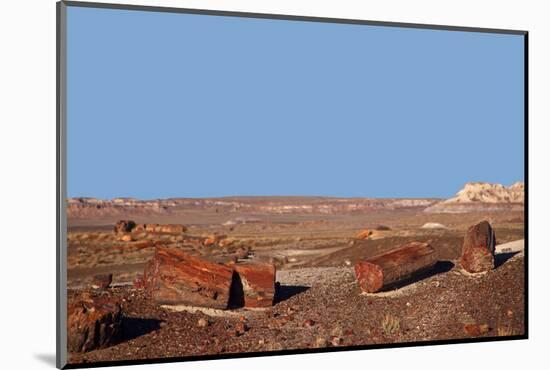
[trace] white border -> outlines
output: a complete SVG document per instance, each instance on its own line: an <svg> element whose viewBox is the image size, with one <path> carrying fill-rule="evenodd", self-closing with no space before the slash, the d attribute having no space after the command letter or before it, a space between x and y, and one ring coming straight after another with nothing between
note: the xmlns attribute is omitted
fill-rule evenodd
<svg viewBox="0 0 550 370"><path fill-rule="evenodd" d="M5 2L0 25L3 48L1 75L2 96L0 148L2 163L2 254L2 329L3 366L7 368L52 368L55 349L55 60L55 1L51 0ZM495 28L522 29L529 31L530 51L530 139L530 341L519 341L376 350L169 364L143 365L139 368L180 369L228 369L236 367L247 369L278 369L286 367L338 368L359 366L371 368L394 367L431 369L482 368L518 369L531 364L548 362L544 354L550 333L547 263L550 259L550 248L543 238L546 222L545 211L550 208L547 192L550 187L547 162L550 118L548 112L549 27L545 1L470 1L389 0L376 2L336 0L330 1L279 0L249 1L226 0L178 1L128 1L134 4L344 18Z"/></svg>

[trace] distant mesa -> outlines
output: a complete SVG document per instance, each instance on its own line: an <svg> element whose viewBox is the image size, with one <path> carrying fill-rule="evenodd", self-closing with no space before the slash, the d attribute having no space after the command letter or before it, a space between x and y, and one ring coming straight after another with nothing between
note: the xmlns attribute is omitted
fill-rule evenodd
<svg viewBox="0 0 550 370"><path fill-rule="evenodd" d="M203 198L180 198L145 200L139 200L131 198L118 198L107 200L92 198L69 198L67 202L67 215L69 219L103 219L107 217L116 219L133 218L142 218L157 215L177 217L190 211L201 211L208 210L227 217L223 222L225 226L262 222L262 220L249 216L239 217L239 214L319 214L323 215L340 214L355 214L366 213L378 210L423 209L438 202L438 199L408 199L386 198L382 199L368 198L343 198L308 196L298 197L273 196L254 197L243 197Z"/></svg>
<svg viewBox="0 0 550 370"><path fill-rule="evenodd" d="M520 182L508 187L498 184L478 183L469 183L452 198L445 200L432 198L343 198L309 196L281 196L201 198L179 198L144 200L129 198L118 198L107 200L92 198L68 198L67 203L67 216L69 220L78 219L128 219L132 218L141 219L157 215L175 217L186 214L190 211L211 211L223 218L221 223L225 226L263 222L263 220L252 216L242 216L243 214L270 215L287 215L291 214L314 215L363 214L381 210L415 210L433 213L460 213L486 211L522 211L524 207L524 184Z"/></svg>
<svg viewBox="0 0 550 370"><path fill-rule="evenodd" d="M433 213L461 213L481 211L522 211L524 208L524 182L518 182L508 187L501 184L496 184L481 182L476 182L472 183L468 183L453 197L426 208L424 212Z"/></svg>

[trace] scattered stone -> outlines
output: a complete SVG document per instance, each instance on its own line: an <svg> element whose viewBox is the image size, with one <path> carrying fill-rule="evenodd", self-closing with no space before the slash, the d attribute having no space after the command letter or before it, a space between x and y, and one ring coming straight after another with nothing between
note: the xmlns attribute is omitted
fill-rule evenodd
<svg viewBox="0 0 550 370"><path fill-rule="evenodd" d="M235 329L236 336L240 336L242 335L249 330L249 328L247 324L244 322L240 321L236 324Z"/></svg>
<svg viewBox="0 0 550 370"><path fill-rule="evenodd" d="M214 245L216 241L215 238L216 237L210 236L208 237L206 237L203 242L203 245L207 247Z"/></svg>
<svg viewBox="0 0 550 370"><path fill-rule="evenodd" d="M460 263L465 270L471 273L477 273L492 270L494 267L494 257L496 242L495 233L489 222L483 221L469 228L466 233L464 241Z"/></svg>
<svg viewBox="0 0 550 370"><path fill-rule="evenodd" d="M394 283L405 280L433 268L437 261L434 249L428 243L414 242L410 242L401 247L368 259L364 261L360 261L355 264L355 275L360 287L363 292L374 293Z"/></svg>
<svg viewBox="0 0 550 370"><path fill-rule="evenodd" d="M464 324L464 330L468 335L473 336L478 336L483 335L489 332L489 328L488 324L481 324L467 323L469 324Z"/></svg>
<svg viewBox="0 0 550 370"><path fill-rule="evenodd" d="M304 326L309 327L313 327L315 325L315 321L310 319L308 319L304 321Z"/></svg>
<svg viewBox="0 0 550 370"><path fill-rule="evenodd" d="M108 297L92 298L89 296L82 295L73 299L68 302L67 321L67 343L69 352L85 352L100 348L104 348L116 344L120 337L122 317L121 307L117 299Z"/></svg>
<svg viewBox="0 0 550 370"><path fill-rule="evenodd" d="M105 290L109 288L112 282L113 275L112 273L110 274L101 274L95 275L92 281L91 287L94 289Z"/></svg>
<svg viewBox="0 0 550 370"><path fill-rule="evenodd" d="M197 323L197 326L201 328L207 327L209 324L208 320L204 318L200 318Z"/></svg>
<svg viewBox="0 0 550 370"><path fill-rule="evenodd" d="M331 344L334 346L338 346L342 344L343 343L343 339L340 337L333 337L331 341Z"/></svg>

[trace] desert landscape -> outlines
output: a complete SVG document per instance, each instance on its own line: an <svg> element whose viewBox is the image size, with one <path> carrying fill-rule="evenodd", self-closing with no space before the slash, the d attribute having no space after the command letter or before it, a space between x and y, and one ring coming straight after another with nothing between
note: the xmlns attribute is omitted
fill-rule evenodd
<svg viewBox="0 0 550 370"><path fill-rule="evenodd" d="M484 183L468 183L451 199L391 199L304 197L264 197L180 198L159 200L70 198L67 205L68 229L68 336L69 364L240 353L430 341L471 338L523 336L525 332L524 186L521 182L510 186Z"/></svg>

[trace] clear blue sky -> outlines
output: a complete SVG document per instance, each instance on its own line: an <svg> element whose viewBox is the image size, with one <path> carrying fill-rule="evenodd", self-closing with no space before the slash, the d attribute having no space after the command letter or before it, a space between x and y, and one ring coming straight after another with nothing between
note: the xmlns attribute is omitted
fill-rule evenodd
<svg viewBox="0 0 550 370"><path fill-rule="evenodd" d="M107 198L123 196L147 199L173 197L202 197L240 195L319 195L353 197L449 197L471 180L510 184L524 179L523 36L272 20L68 7L68 195Z"/></svg>

